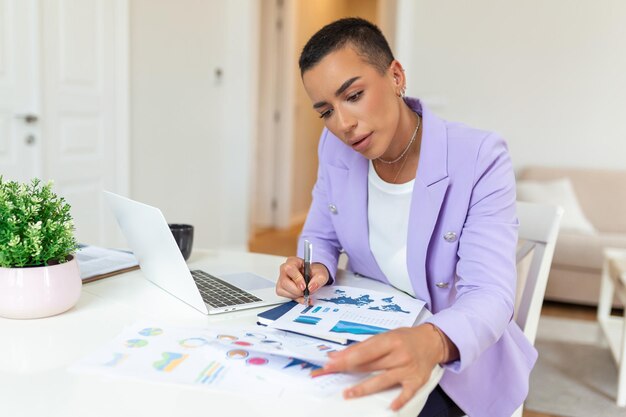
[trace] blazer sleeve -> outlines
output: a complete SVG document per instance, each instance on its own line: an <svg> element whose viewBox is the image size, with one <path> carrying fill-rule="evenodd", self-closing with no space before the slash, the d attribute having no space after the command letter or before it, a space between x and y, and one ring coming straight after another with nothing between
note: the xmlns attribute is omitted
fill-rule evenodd
<svg viewBox="0 0 626 417"><path fill-rule="evenodd" d="M324 129L321 135L318 150L319 162L317 179L312 192L312 202L300 237L298 241L298 256L303 257L303 242L305 239L310 241L313 247L312 256L312 262L318 262L324 264L328 270L330 279L328 284L333 284L336 273L339 255L341 248L335 229L330 216L328 204L332 200L328 197L329 189L329 180L325 162L327 157L324 152L328 152L329 131Z"/></svg>
<svg viewBox="0 0 626 417"><path fill-rule="evenodd" d="M453 372L460 372L475 361L479 355L499 340L512 319L513 315L516 286L516 276L515 253L517 242L518 223L516 213L515 177L505 141L495 135L489 135L482 141L475 164L473 186L467 216L459 240L455 302L448 308L440 311L427 320L441 329L457 347L460 353L460 359L445 366Z"/></svg>

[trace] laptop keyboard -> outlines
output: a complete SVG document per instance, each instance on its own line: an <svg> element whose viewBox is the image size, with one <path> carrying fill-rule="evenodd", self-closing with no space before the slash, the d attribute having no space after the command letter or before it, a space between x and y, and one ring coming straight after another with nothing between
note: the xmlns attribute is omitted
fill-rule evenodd
<svg viewBox="0 0 626 417"><path fill-rule="evenodd" d="M262 301L261 299L239 288L232 285L201 270L192 270L191 273L196 283L204 302L213 307L224 307L250 303L255 302Z"/></svg>

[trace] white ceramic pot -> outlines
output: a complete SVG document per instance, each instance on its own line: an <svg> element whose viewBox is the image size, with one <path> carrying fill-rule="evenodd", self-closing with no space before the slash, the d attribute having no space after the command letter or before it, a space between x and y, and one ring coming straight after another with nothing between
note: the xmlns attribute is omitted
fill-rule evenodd
<svg viewBox="0 0 626 417"><path fill-rule="evenodd" d="M26 319L46 317L61 313L73 307L80 297L82 283L76 258L72 257L70 261L60 264L48 266L17 268L0 268L0 316L8 318L21 319Z"/></svg>

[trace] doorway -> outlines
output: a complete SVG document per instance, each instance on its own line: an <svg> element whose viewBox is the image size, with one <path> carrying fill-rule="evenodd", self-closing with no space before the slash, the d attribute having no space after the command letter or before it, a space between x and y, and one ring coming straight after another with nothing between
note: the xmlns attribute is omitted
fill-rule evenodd
<svg viewBox="0 0 626 417"><path fill-rule="evenodd" d="M12 180L23 182L40 175L40 153L41 147L38 139L40 135L39 120L40 111L38 73L36 69L37 56L36 47L39 38L38 33L36 6L36 1L1 0L0 5L0 173L5 181Z"/></svg>
<svg viewBox="0 0 626 417"><path fill-rule="evenodd" d="M101 245L111 244L118 239L115 224L102 200L102 190L106 189L126 194L128 190L128 57L128 0L0 0L0 171L6 180L28 181L34 177L55 181L54 190L69 202L79 242Z"/></svg>
<svg viewBox="0 0 626 417"><path fill-rule="evenodd" d="M300 51L308 39L324 25L342 17L353 16L362 17L378 25L392 44L394 40L396 0L320 0L316 1L294 0L266 0L262 5L261 22L262 31L260 44L261 64L259 103L259 125L256 154L257 161L252 214L252 233L263 233L269 229L294 229L302 226L311 202L311 192L317 176L317 147L323 123L312 109L310 102L301 84L297 62Z"/></svg>

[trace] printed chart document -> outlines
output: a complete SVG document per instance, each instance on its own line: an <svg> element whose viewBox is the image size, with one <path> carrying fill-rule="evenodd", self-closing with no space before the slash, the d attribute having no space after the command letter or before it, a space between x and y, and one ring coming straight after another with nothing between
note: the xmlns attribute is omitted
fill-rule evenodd
<svg viewBox="0 0 626 417"><path fill-rule="evenodd" d="M362 341L373 335L397 328L413 326L425 303L406 295L385 293L359 288L343 286L328 286L322 288L312 296L313 305L307 306L297 304L287 312L267 326L345 344L351 341Z"/></svg>
<svg viewBox="0 0 626 417"><path fill-rule="evenodd" d="M279 356L294 357L308 362L317 365L323 366L328 360L328 353L345 349L347 346L302 335L266 327L241 327L239 328L231 326L221 332L221 334L227 333L237 340L240 345L246 345L249 349L259 353L265 353Z"/></svg>
<svg viewBox="0 0 626 417"><path fill-rule="evenodd" d="M272 329L255 326L230 326L222 328L189 328L170 326L157 323L138 322L124 329L122 333L98 350L69 367L71 372L100 374L109 376L192 386L210 389L231 391L262 395L281 396L286 394L306 392L311 394L310 398L340 395L342 389L355 384L368 376L364 374L338 374L320 375L321 364L329 351L345 347ZM295 353L303 354L296 357Z"/></svg>
<svg viewBox="0 0 626 417"><path fill-rule="evenodd" d="M75 254L79 266L80 274L83 284L113 275L129 271L138 268L138 262L132 253L119 250L105 248L87 245L81 245Z"/></svg>

